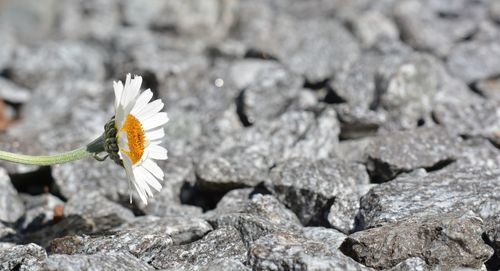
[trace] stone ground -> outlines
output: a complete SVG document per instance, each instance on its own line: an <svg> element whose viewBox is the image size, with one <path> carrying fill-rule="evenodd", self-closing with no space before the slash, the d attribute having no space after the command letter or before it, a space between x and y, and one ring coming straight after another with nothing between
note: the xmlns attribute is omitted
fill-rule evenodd
<svg viewBox="0 0 500 271"><path fill-rule="evenodd" d="M113 111L112 80L123 79L128 72L142 75L146 85L165 101L171 121L166 126L169 160L161 164L166 176L163 189L146 207L135 197L132 206L128 201L128 188L124 171L111 161L100 163L91 159L49 167L34 167L0 162L0 270L465 270L500 270L500 2L496 0L374 0L206 0L202 1L82 0L1 0L0 5L0 149L32 154L45 154L69 150L99 136Z"/></svg>

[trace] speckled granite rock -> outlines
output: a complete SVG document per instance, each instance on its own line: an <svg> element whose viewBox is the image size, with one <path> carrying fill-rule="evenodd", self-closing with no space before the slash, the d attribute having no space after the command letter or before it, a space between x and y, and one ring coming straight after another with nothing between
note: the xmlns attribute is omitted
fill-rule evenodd
<svg viewBox="0 0 500 271"><path fill-rule="evenodd" d="M304 225L317 224L322 224L325 219L326 211L339 195L347 192L354 186L368 183L368 176L365 170L364 166L335 159L326 159L315 161L311 161L307 159L293 159L285 162L272 169L270 178L272 179L265 185L275 194L277 198L293 211L295 212Z"/></svg>
<svg viewBox="0 0 500 271"><path fill-rule="evenodd" d="M41 270L73 270L77 271L92 270L100 271L111 270L148 270L155 270L152 267L136 258L129 253L119 252L110 252L108 253L98 253L90 255L74 255L54 254L49 256L46 261L47 262L40 264Z"/></svg>
<svg viewBox="0 0 500 271"><path fill-rule="evenodd" d="M0 248L0 269L5 270L15 270L17 267L20 270L31 270L27 269L26 265L30 265L39 262L43 262L47 258L47 254L45 250L41 247L35 244L29 244L25 245L16 245L9 248L4 249Z"/></svg>
<svg viewBox="0 0 500 271"><path fill-rule="evenodd" d="M500 208L499 191L500 175L498 171L481 168L474 169L458 169L444 170L433 173L427 173L422 170L401 176L390 182L379 185L375 187L361 199L361 206L358 220L360 229L365 229L388 223L396 222L409 217L418 217L433 214L437 215L452 212L459 212L472 211L487 222L494 219Z"/></svg>
<svg viewBox="0 0 500 271"><path fill-rule="evenodd" d="M443 129L439 128L422 128L417 130L409 132L396 132L386 136L381 136L371 142L366 151L367 161L367 167L373 182L383 182L391 179L401 173L408 172L414 169L421 168L426 168L430 169L450 162L456 159L459 141L458 137L454 136Z"/></svg>
<svg viewBox="0 0 500 271"><path fill-rule="evenodd" d="M483 224L480 218L468 214L458 215L450 213L424 217L419 216L398 222L354 233L347 238L341 247L342 251L356 260L368 266L379 269L390 268L407 259L414 257L421 257L428 265L445 269L451 269L464 267L481 268L484 262L491 257L493 250L484 243L481 237L483 230Z"/></svg>

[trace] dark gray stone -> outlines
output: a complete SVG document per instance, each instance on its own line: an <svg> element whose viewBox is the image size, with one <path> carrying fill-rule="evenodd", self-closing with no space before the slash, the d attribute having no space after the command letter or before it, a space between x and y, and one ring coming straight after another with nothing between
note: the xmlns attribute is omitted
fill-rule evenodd
<svg viewBox="0 0 500 271"><path fill-rule="evenodd" d="M64 206L64 216L79 216L94 223L96 231L106 230L130 221L134 220L134 215L131 210L125 208L117 203L111 201L106 198L97 191L87 192L89 191L85 191L72 196Z"/></svg>
<svg viewBox="0 0 500 271"><path fill-rule="evenodd" d="M498 195L500 176L497 170L490 170L483 168L456 168L448 170L444 170L432 173L426 173L422 170L405 175L400 176L393 181L376 186L362 198L359 219L359 225L361 229L371 228L386 223L396 222L406 218L434 214L438 215L453 212L461 212L472 211L487 222L494 219L500 208Z"/></svg>
<svg viewBox="0 0 500 271"><path fill-rule="evenodd" d="M181 269L196 269L209 264L213 264L215 260L235 260L245 262L247 254L247 249L244 244L239 231L232 227L222 227L209 233L202 238L198 240L188 244L168 247L159 252L151 262L151 265L158 269L170 268Z"/></svg>
<svg viewBox="0 0 500 271"><path fill-rule="evenodd" d="M367 169L371 175L372 181L379 182L383 182L391 179L401 173L410 171L419 168L431 168L443 165L457 159L457 149L459 142L459 138L440 128L421 128L413 131L397 132L387 135L382 135L373 140L366 151L367 159Z"/></svg>
<svg viewBox="0 0 500 271"><path fill-rule="evenodd" d="M22 199L19 196L12 184L10 178L7 173L3 168L0 168L0 221L13 223L15 222L24 215L25 209Z"/></svg>
<svg viewBox="0 0 500 271"><path fill-rule="evenodd" d="M14 236L16 233L16 231L10 227L1 223L0 224L0 238L1 242L5 242L9 240L10 238L8 237Z"/></svg>
<svg viewBox="0 0 500 271"><path fill-rule="evenodd" d="M448 214L441 214L424 217L416 217L383 226L362 231L350 235L341 246L342 251L356 260L370 267L381 269L391 268L403 261L413 257L420 257L433 268L452 269L464 267L481 268L486 260L492 256L492 249L484 243L481 236L483 232L483 223L481 219L469 214L459 215L450 213Z"/></svg>
<svg viewBox="0 0 500 271"><path fill-rule="evenodd" d="M48 268L45 270L73 270L77 271L94 270L98 271L113 270L155 270L152 267L136 258L129 253L123 252L98 253L90 255L74 255L54 254L49 256L42 268Z"/></svg>
<svg viewBox="0 0 500 271"><path fill-rule="evenodd" d="M499 269L500 267L500 227L498 222L500 218L496 218L498 219L492 220L486 225L485 238L484 238L486 243L494 249L494 254L489 260L486 264L489 269L492 270Z"/></svg>
<svg viewBox="0 0 500 271"><path fill-rule="evenodd" d="M307 159L291 159L273 168L270 174L271 180L265 185L275 194L277 198L293 211L299 218L303 225L320 224L324 222L325 212L332 202L340 195L347 192L357 185L369 183L368 175L363 165L350 163L337 159L325 159L314 161Z"/></svg>
<svg viewBox="0 0 500 271"><path fill-rule="evenodd" d="M453 48L448 58L447 63L448 68L453 75L469 83L482 79L488 79L488 78L500 75L500 68L494 60L500 57L500 45L496 39L491 41L473 41L462 43Z"/></svg>
<svg viewBox="0 0 500 271"><path fill-rule="evenodd" d="M349 258L336 249L331 247L328 243L309 239L289 232L277 232L262 237L250 246L249 259L250 264L254 270L369 270L369 269Z"/></svg>
<svg viewBox="0 0 500 271"><path fill-rule="evenodd" d="M47 258L47 254L45 250L41 247L35 244L29 244L25 245L15 245L8 248L0 248L0 270L15 270L16 268L20 268L17 270L28 270L25 265L29 265L36 262L43 262Z"/></svg>

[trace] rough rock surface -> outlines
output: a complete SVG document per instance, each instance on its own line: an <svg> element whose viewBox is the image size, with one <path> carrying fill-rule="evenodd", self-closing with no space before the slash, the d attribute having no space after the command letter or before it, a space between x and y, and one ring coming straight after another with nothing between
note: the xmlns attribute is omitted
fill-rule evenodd
<svg viewBox="0 0 500 271"><path fill-rule="evenodd" d="M306 0L149 0L146 5L142 0L0 0L0 150L31 155L48 155L77 149L103 134L103 125L115 114L113 81L124 80L127 73L143 76L142 89L151 88L154 99L162 99L169 117L162 146L167 147L169 159L157 163L165 174L161 189L145 205L129 186L123 168L108 160L100 162L90 158L63 164L42 167L0 161L0 270L376 270L498 270L500 266L499 233L500 214L500 5L498 0Z"/></svg>
<svg viewBox="0 0 500 271"><path fill-rule="evenodd" d="M349 236L341 246L341 251L367 266L379 269L391 268L403 261L413 257L420 257L431 267L439 266L444 269L452 269L464 267L481 268L483 262L492 256L492 248L485 244L481 237L483 230L483 224L480 218L468 215L455 215L451 213L446 215L442 214L426 217L415 217L410 219L355 233Z"/></svg>

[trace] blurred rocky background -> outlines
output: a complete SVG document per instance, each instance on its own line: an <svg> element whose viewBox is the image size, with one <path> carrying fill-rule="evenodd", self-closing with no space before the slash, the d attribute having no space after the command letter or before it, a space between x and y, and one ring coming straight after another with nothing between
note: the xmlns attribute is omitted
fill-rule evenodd
<svg viewBox="0 0 500 271"><path fill-rule="evenodd" d="M30 154L46 154L69 150L99 136L113 112L112 82L132 73L144 76L145 86L165 101L171 121L165 126L170 159L161 165L166 174L163 190L146 207L136 198L130 206L125 171L110 161L102 163L90 159L51 167L36 167L0 162L0 270L457 270L500 270L500 2L496 0L307 0L148 0L0 0L0 149Z"/></svg>

